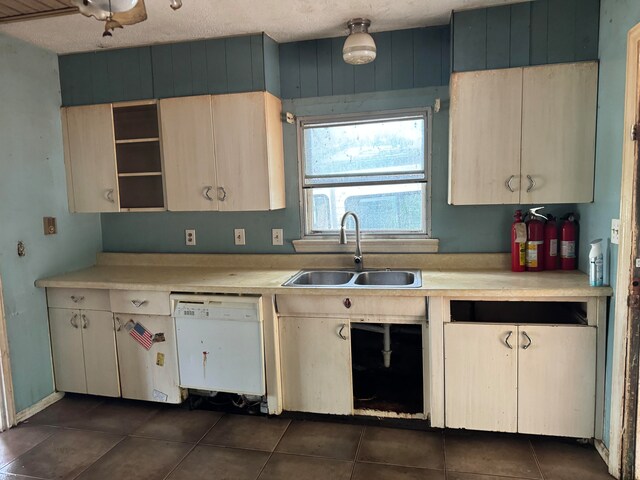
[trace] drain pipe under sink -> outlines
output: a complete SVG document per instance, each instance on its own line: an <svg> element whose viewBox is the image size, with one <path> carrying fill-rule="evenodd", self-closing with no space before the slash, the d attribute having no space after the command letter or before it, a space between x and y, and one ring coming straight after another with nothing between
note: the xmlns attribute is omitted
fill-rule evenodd
<svg viewBox="0 0 640 480"><path fill-rule="evenodd" d="M354 323L350 326L353 328L383 334L383 348L382 352L384 365L385 368L390 368L391 359L391 347L390 328L391 324L386 323L386 324L379 325L363 324Z"/></svg>

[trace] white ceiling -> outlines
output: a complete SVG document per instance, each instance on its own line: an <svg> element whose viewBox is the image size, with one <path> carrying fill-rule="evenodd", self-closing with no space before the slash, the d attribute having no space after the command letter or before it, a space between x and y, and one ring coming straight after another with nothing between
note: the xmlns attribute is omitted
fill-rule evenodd
<svg viewBox="0 0 640 480"><path fill-rule="evenodd" d="M183 7L175 12L170 9L168 0L146 0L148 20L140 24L129 26L115 32L111 38L102 38L103 24L78 14L4 24L0 25L0 32L23 40L58 53L69 53L108 48L116 48L254 33L264 31L279 43L299 40L332 37L346 35L346 20L356 17L366 17L372 20L371 31L384 31L442 24L448 23L450 10L457 10L512 3L524 0L291 0L183 0Z"/></svg>

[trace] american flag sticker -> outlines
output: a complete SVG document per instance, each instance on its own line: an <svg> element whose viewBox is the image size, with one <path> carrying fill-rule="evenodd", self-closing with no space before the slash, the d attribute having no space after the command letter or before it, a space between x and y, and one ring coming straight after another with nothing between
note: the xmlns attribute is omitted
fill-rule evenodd
<svg viewBox="0 0 640 480"><path fill-rule="evenodd" d="M153 344L152 338L152 334L141 324L137 322L130 331L129 334L141 345L147 350L150 350Z"/></svg>

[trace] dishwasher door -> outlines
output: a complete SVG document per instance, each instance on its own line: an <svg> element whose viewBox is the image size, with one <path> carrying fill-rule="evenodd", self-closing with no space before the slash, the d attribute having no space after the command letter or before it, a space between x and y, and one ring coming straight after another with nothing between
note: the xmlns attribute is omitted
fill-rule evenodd
<svg viewBox="0 0 640 480"><path fill-rule="evenodd" d="M173 308L176 325L180 379L180 386L186 388L254 395L265 395L263 336L260 304L260 298L250 297L200 296L193 295L184 300L175 299Z"/></svg>

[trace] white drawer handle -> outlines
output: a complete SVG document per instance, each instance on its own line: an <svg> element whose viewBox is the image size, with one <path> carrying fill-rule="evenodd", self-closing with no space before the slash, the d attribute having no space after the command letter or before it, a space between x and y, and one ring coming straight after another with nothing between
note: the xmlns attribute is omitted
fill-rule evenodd
<svg viewBox="0 0 640 480"><path fill-rule="evenodd" d="M76 321L78 317L78 314L74 314L70 319L70 323L73 327L77 329L78 327L78 325Z"/></svg>
<svg viewBox="0 0 640 480"><path fill-rule="evenodd" d="M85 297L83 296L75 296L73 295L69 297L74 303L78 303L83 301Z"/></svg>
<svg viewBox="0 0 640 480"><path fill-rule="evenodd" d="M139 308L147 304L149 302L146 300L131 300L131 303L137 308Z"/></svg>
<svg viewBox="0 0 640 480"><path fill-rule="evenodd" d="M87 319L86 315L82 314L81 317L83 322L82 327L83 329L87 329L88 325L88 317Z"/></svg>

